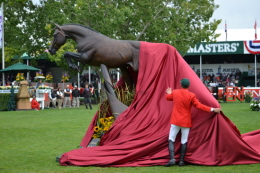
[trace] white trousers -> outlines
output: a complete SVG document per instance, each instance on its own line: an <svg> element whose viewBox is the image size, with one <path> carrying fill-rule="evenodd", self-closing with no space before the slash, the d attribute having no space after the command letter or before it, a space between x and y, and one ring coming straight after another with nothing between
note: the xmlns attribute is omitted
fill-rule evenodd
<svg viewBox="0 0 260 173"><path fill-rule="evenodd" d="M171 126L169 134L169 140L170 140L174 142L175 142L176 137L179 131L181 130L181 144L186 144L184 143L188 142L188 137L190 129L191 128L182 127L171 124Z"/></svg>
<svg viewBox="0 0 260 173"><path fill-rule="evenodd" d="M71 101L70 97L64 97L64 101L63 105L64 104L63 106L65 109L67 102L69 102L69 106L71 109Z"/></svg>

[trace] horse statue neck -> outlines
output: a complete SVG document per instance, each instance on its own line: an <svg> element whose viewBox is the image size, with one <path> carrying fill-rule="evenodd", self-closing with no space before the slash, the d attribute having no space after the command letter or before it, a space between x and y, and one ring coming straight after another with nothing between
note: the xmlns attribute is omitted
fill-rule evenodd
<svg viewBox="0 0 260 173"><path fill-rule="evenodd" d="M67 36L77 42L77 43L85 39L82 38L88 37L88 39L91 39L91 37L95 37L95 40L97 36L102 38L103 37L107 37L88 27L82 25L74 24L68 24L66 25L61 26L62 29Z"/></svg>

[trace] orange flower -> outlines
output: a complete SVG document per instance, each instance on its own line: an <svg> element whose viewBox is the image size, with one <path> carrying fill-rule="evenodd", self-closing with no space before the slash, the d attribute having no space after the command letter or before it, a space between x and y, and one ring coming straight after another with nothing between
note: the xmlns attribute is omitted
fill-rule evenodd
<svg viewBox="0 0 260 173"><path fill-rule="evenodd" d="M108 131L109 129L109 127L107 126L106 127L105 126L103 130L105 131Z"/></svg>

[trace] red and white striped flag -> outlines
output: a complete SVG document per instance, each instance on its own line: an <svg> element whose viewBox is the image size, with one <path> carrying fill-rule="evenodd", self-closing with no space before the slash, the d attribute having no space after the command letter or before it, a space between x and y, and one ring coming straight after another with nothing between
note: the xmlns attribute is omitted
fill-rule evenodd
<svg viewBox="0 0 260 173"><path fill-rule="evenodd" d="M257 23L255 19L254 30L255 28L255 40L257 40Z"/></svg>

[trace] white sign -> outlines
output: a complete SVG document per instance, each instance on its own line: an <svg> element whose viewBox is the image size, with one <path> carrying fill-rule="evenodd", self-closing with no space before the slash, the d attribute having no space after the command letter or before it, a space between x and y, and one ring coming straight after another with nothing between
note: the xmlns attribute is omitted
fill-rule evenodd
<svg viewBox="0 0 260 173"><path fill-rule="evenodd" d="M220 64L222 65L216 64L202 64L202 70L203 74L204 72L208 74L214 74L216 75L218 73L226 73L226 74L234 72L238 69L242 72L248 72L249 68L250 67L254 67L254 63L243 63L245 64L239 63L235 63L237 64ZM200 65L198 64L189 64L192 69L196 72L199 72L200 70ZM260 68L260 64L257 64L257 68Z"/></svg>

